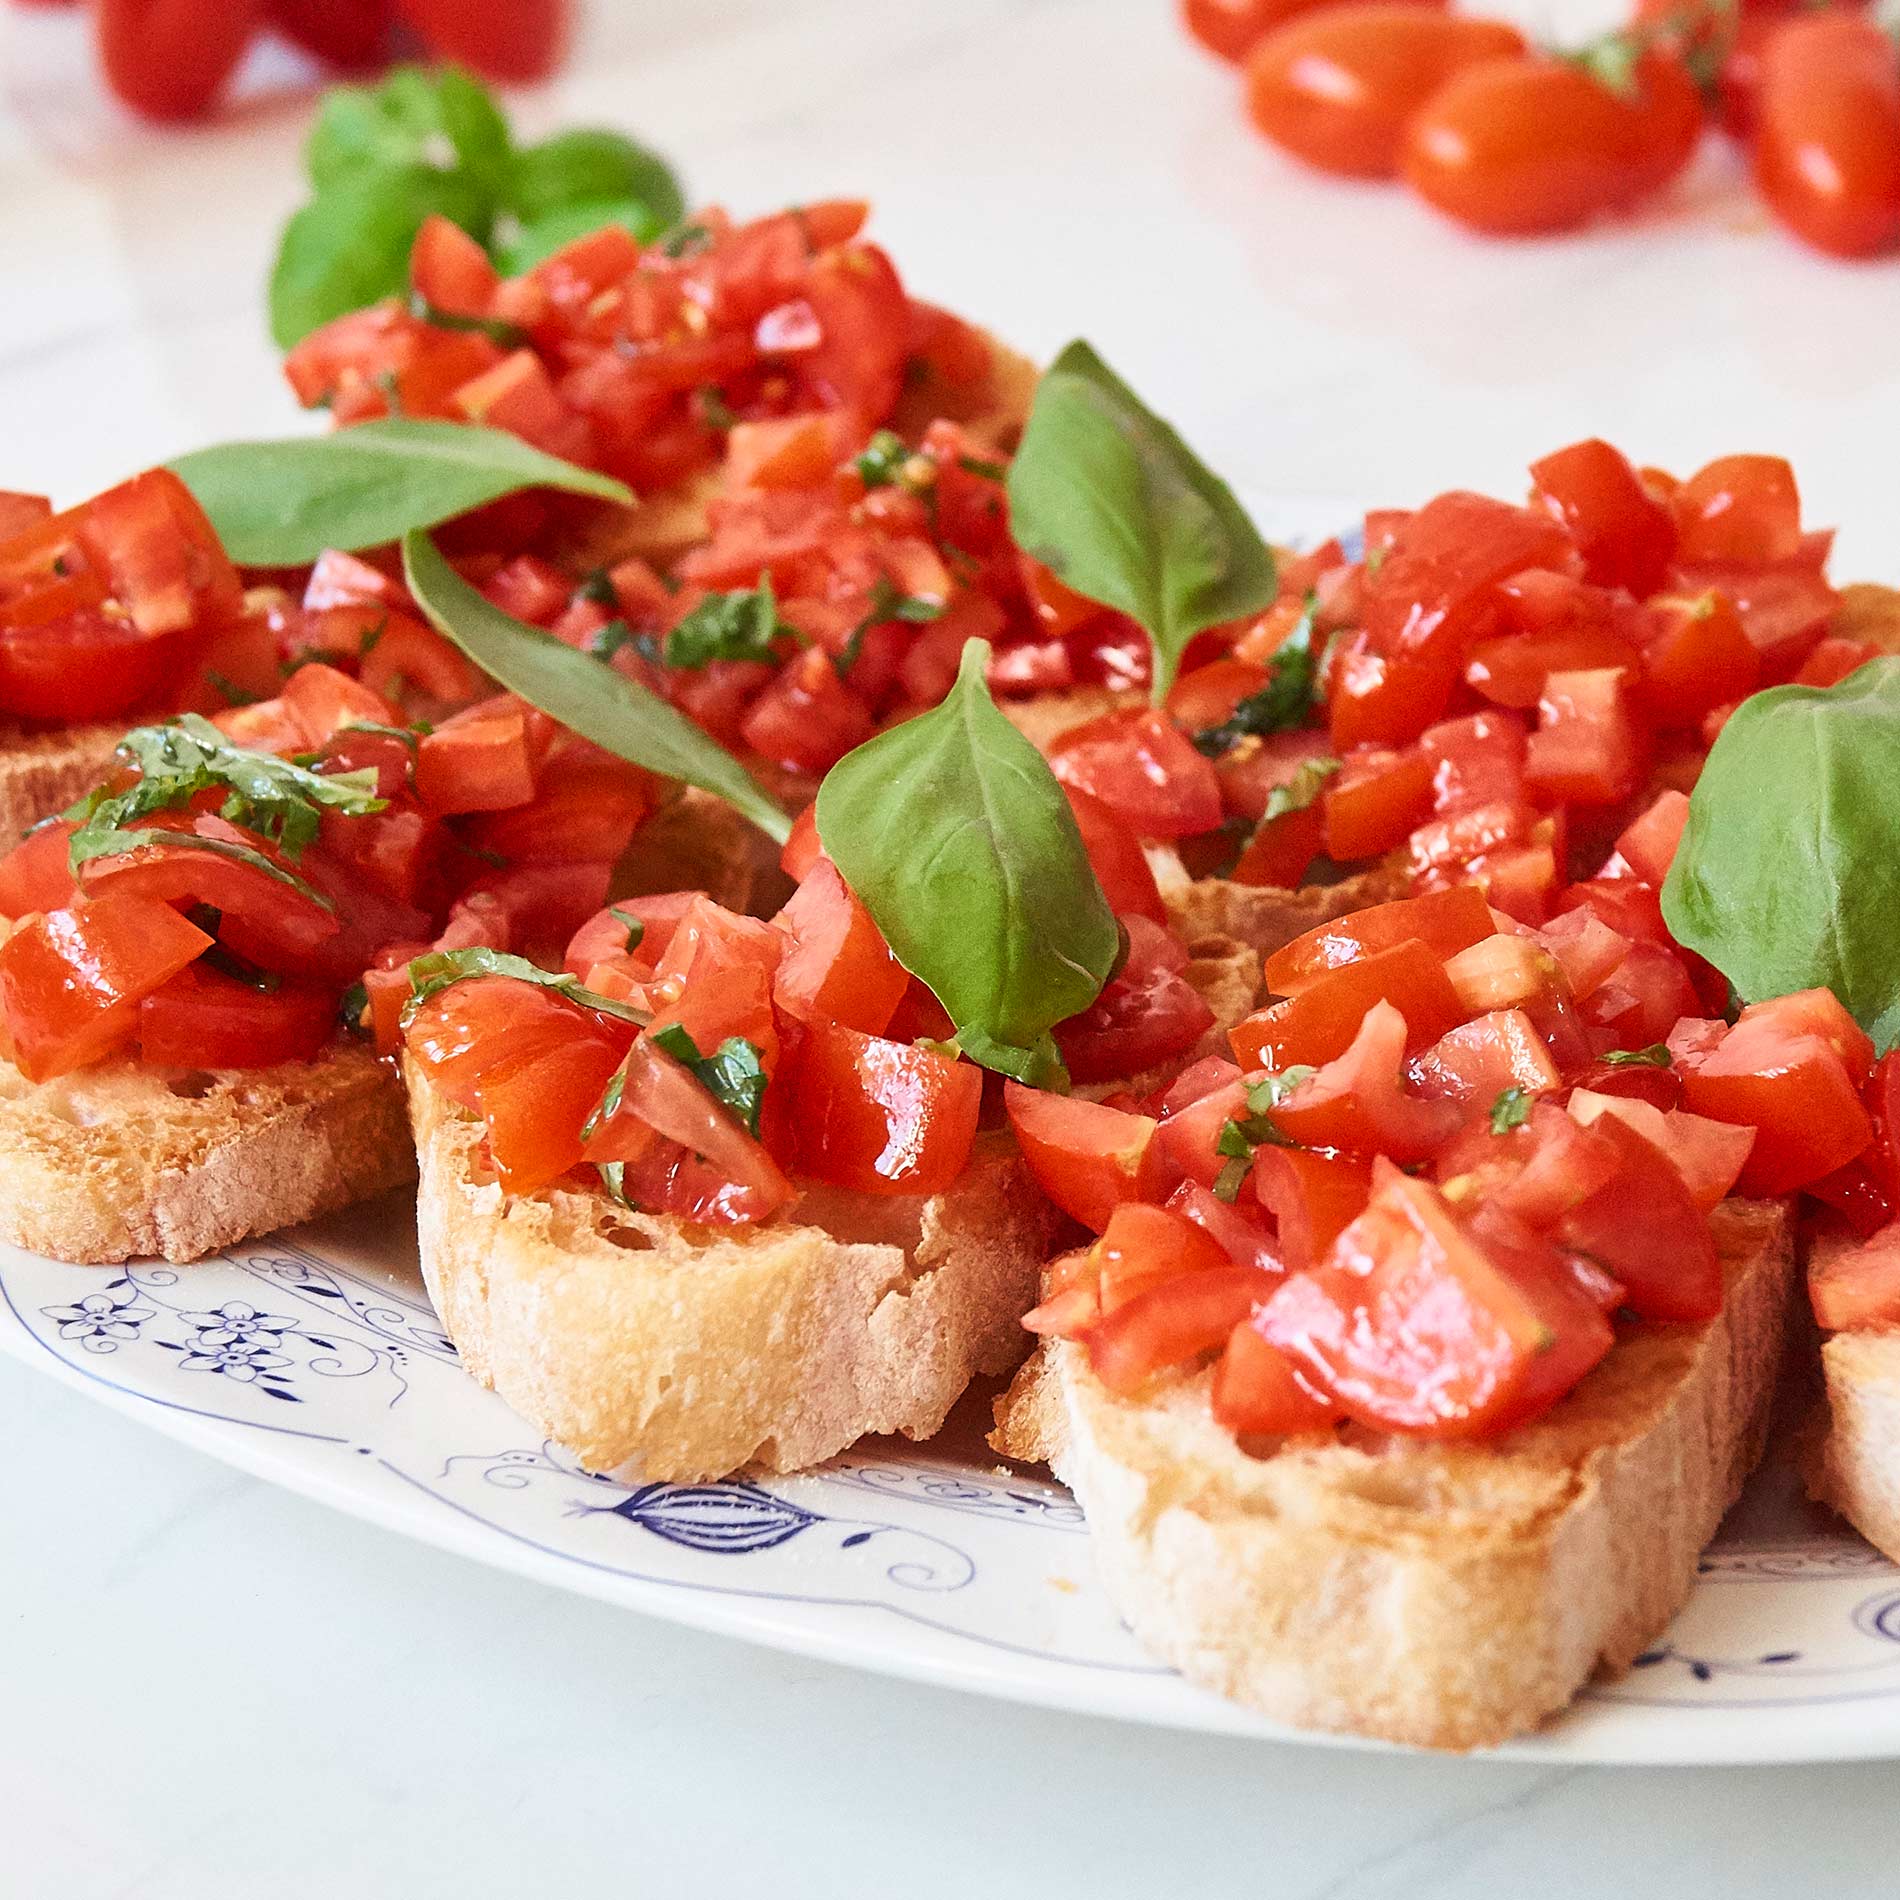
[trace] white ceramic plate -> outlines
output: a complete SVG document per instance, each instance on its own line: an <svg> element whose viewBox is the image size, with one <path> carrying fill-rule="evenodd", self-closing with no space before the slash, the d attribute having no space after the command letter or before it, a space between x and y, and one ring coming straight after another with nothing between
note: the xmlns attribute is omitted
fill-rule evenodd
<svg viewBox="0 0 1900 1900"><path fill-rule="evenodd" d="M762 1482L626 1487L586 1474L462 1374L419 1285L409 1204L398 1199L188 1267L85 1268L0 1248L0 1348L173 1436L267 1479L430 1543L651 1614L840 1662L987 1693L1153 1724L1301 1739L1189 1686L1145 1657L1120 1626L1094 1580L1079 1510L1057 1484L999 1466L981 1445L982 1395L929 1447L873 1440L811 1475ZM1709 1553L1693 1601L1629 1678L1591 1690L1571 1715L1510 1753L1576 1760L1682 1762L1809 1760L1900 1754L1900 1574L1841 1526L1802 1505L1790 1466L1771 1459Z"/></svg>
<svg viewBox="0 0 1900 1900"><path fill-rule="evenodd" d="M412 1206L402 1198L188 1267L83 1268L0 1247L0 1348L189 1444L320 1501L489 1563L658 1616L849 1664L994 1695L1158 1725L1312 1741L1193 1688L1138 1650L1095 1583L1079 1508L1058 1484L999 1465L983 1444L988 1395L977 1393L930 1446L871 1440L817 1472L773 1481L628 1488L585 1473L460 1372L416 1273ZM1622 1682L1594 1687L1562 1721L1506 1752L1549 1759L1692 1763L1900 1756L1900 1574L1837 1521L1805 1504L1784 1439L1705 1557L1697 1591L1675 1624ZM1337 501L1256 504L1278 537L1296 541L1350 515Z"/></svg>

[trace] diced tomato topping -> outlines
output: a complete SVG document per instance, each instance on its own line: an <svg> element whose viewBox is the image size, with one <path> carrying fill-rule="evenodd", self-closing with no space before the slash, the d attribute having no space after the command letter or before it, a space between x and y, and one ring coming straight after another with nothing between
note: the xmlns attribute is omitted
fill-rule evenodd
<svg viewBox="0 0 1900 1900"><path fill-rule="evenodd" d="M1415 1097L1404 1086L1403 1064L1408 1034L1405 1018L1387 1002L1373 1003L1349 1049L1287 1095L1270 1113L1275 1125L1290 1139L1304 1146L1343 1150L1365 1155L1389 1155L1402 1163L1427 1159L1449 1136L1460 1118L1452 1103Z"/></svg>
<svg viewBox="0 0 1900 1900"><path fill-rule="evenodd" d="M1380 1000L1395 1007L1405 1019L1409 1046L1414 1051L1436 1041L1466 1015L1438 954L1414 938L1340 967L1294 996L1248 1018L1230 1032L1230 1042L1242 1067L1281 1070L1297 1065L1321 1065L1342 1056L1356 1038L1368 1009Z"/></svg>
<svg viewBox="0 0 1900 1900"><path fill-rule="evenodd" d="M1240 1436L1286 1436L1325 1431L1341 1416L1336 1402L1308 1381L1289 1357L1265 1338L1250 1317L1235 1326L1217 1366L1210 1402L1214 1419Z"/></svg>
<svg viewBox="0 0 1900 1900"><path fill-rule="evenodd" d="M1151 1198L1158 1187L1154 1141L1157 1125L1151 1118L1073 1097L1064 1097L1006 1082L1003 1097L1011 1129L1039 1186L1058 1206L1095 1232L1103 1231L1117 1205Z"/></svg>
<svg viewBox="0 0 1900 1900"><path fill-rule="evenodd" d="M1371 1162L1353 1156L1292 1147L1266 1146L1255 1151L1250 1177L1258 1203L1275 1219L1280 1254L1289 1270L1300 1271L1315 1264L1330 1251L1339 1234L1364 1211L1372 1190Z"/></svg>
<svg viewBox="0 0 1900 1900"><path fill-rule="evenodd" d="M1074 1082L1091 1083L1135 1075L1194 1047L1214 1024L1213 1010L1181 972L1187 960L1183 946L1162 926L1141 915L1123 920L1131 948L1123 967L1086 1010L1055 1027L1055 1038Z"/></svg>
<svg viewBox="0 0 1900 1900"><path fill-rule="evenodd" d="M141 1059L154 1066L193 1069L252 1067L313 1060L332 1039L339 1023L335 996L322 985L285 982L269 989L219 974L200 962L187 965L140 1001L137 1030Z"/></svg>
<svg viewBox="0 0 1900 1900"><path fill-rule="evenodd" d="M1583 557L1590 580L1601 585L1623 587L1640 598L1654 591L1662 582L1676 550L1676 525L1670 509L1652 495L1625 457L1605 441L1589 439L1545 457L1530 466L1540 501L1564 527Z"/></svg>
<svg viewBox="0 0 1900 1900"><path fill-rule="evenodd" d="M1371 906L1313 928L1267 957L1264 969L1266 984L1276 994L1293 995L1310 986L1329 971L1415 937L1444 959L1493 934L1497 926L1482 893L1473 886L1461 885L1427 895Z"/></svg>
<svg viewBox="0 0 1900 1900"><path fill-rule="evenodd" d="M908 975L893 956L874 922L828 858L818 858L790 901L774 921L789 941L774 983L779 1005L803 1021L817 1015L872 1036L883 1035L909 984Z"/></svg>
<svg viewBox="0 0 1900 1900"><path fill-rule="evenodd" d="M1168 839L1197 835L1218 826L1222 813L1220 785L1212 763L1201 755L1166 714L1149 707L1108 714L1061 735L1051 753L1051 763L1059 780L1102 801L1142 838Z"/></svg>
<svg viewBox="0 0 1900 1900"><path fill-rule="evenodd" d="M1818 1245L1808 1274L1809 1295L1817 1325L1828 1331L1885 1328L1900 1320L1900 1226L1890 1224L1855 1245Z"/></svg>

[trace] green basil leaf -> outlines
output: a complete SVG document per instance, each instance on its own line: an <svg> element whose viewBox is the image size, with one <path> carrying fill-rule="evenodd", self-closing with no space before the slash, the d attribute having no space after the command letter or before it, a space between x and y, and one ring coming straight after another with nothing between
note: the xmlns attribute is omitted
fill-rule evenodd
<svg viewBox="0 0 1900 1900"><path fill-rule="evenodd" d="M676 1022L651 1035L651 1042L688 1069L708 1092L741 1123L754 1139L759 1137L761 1108L767 1085L760 1049L750 1041L736 1036L725 1039L712 1055L702 1055L688 1030Z"/></svg>
<svg viewBox="0 0 1900 1900"><path fill-rule="evenodd" d="M555 208L521 224L495 248L495 261L505 276L517 276L529 270L572 241L611 225L621 225L644 242L660 227L639 202L631 199L587 200Z"/></svg>
<svg viewBox="0 0 1900 1900"><path fill-rule="evenodd" d="M984 682L990 646L974 639L965 645L957 682L941 705L872 739L832 767L818 793L816 819L823 847L879 926L901 964L929 986L951 1016L964 1052L983 1065L1035 1081L1059 1081L1062 1069L1048 1032L1098 996L1120 952L1120 931L1087 859L1067 798L1040 754L995 708Z"/></svg>
<svg viewBox="0 0 1900 1900"><path fill-rule="evenodd" d="M637 209L641 222L634 229L643 241L661 234L682 219L686 207L677 178L666 162L651 150L612 130L575 128L516 152L508 169L504 195L508 208L526 225L579 205L621 202Z"/></svg>
<svg viewBox="0 0 1900 1900"><path fill-rule="evenodd" d="M1831 689L1780 686L1746 699L1723 727L1691 797L1687 825L1662 892L1662 913L1677 942L1708 959L1750 1003L1818 986L1831 989L1883 1052L1900 1042L1900 958L1894 950L1894 918L1900 915L1900 656L1873 659Z"/></svg>
<svg viewBox="0 0 1900 1900"><path fill-rule="evenodd" d="M204 507L233 561L242 566L292 566L314 561L327 549L352 550L384 544L526 488L548 487L630 504L631 492L609 477L545 454L505 431L435 420L387 418L362 423L325 436L224 444L187 454L170 464Z"/></svg>
<svg viewBox="0 0 1900 1900"><path fill-rule="evenodd" d="M1201 463L1173 429L1147 409L1086 342L1078 340L1064 349L1042 378L1006 483L1015 541L1083 596L1127 613L1145 628L1153 645L1153 698L1164 700L1189 640L1210 625L1260 610L1275 598L1274 557L1228 488Z"/></svg>
<svg viewBox="0 0 1900 1900"><path fill-rule="evenodd" d="M404 573L411 592L431 623L489 675L578 734L618 756L666 777L681 780L722 798L782 845L790 835L790 820L759 783L721 746L671 705L615 669L502 612L452 570L427 535L417 530L403 536Z"/></svg>
<svg viewBox="0 0 1900 1900"><path fill-rule="evenodd" d="M304 152L306 170L319 191L373 174L415 165L464 169L491 197L498 192L508 168L513 143L504 116L489 91L462 69L449 65L434 71L408 64L395 68L376 86L335 86L326 92Z"/></svg>
<svg viewBox="0 0 1900 1900"><path fill-rule="evenodd" d="M366 171L322 192L294 214L285 227L271 275L268 294L271 333L279 347L287 349L333 318L402 293L407 288L410 251L419 227L432 214L444 215L479 239L486 236L490 212L487 195L462 174L414 164L387 171Z"/></svg>
<svg viewBox="0 0 1900 1900"><path fill-rule="evenodd" d="M1530 1092L1521 1087L1510 1087L1500 1092L1495 1099L1489 1114L1490 1128L1494 1135L1505 1135L1524 1125L1529 1118L1533 1102Z"/></svg>
<svg viewBox="0 0 1900 1900"><path fill-rule="evenodd" d="M403 1009L402 1022L406 1027L420 1006L455 983L474 977L498 976L521 981L556 992L579 1007L643 1026L650 1020L648 1012L588 990L577 977L565 972L549 971L521 957L485 947L475 947L447 952L432 952L411 961L407 967L412 992Z"/></svg>

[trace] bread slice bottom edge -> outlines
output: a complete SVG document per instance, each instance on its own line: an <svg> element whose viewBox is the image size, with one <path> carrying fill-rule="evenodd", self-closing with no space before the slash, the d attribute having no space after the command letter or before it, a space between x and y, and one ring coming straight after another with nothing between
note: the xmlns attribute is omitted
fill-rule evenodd
<svg viewBox="0 0 1900 1900"><path fill-rule="evenodd" d="M392 1066L358 1045L339 1042L316 1060L253 1070L157 1071L123 1060L37 1084L0 1061L0 1239L60 1259L102 1265L152 1255L180 1264L387 1191L415 1178L400 1079Z"/></svg>
<svg viewBox="0 0 1900 1900"><path fill-rule="evenodd" d="M1796 1281L1790 1214L1780 1203L1730 1203L1715 1215L1728 1283L1724 1313L1706 1325L1638 1328L1552 1412L1496 1442L1438 1443L1345 1430L1337 1438L1286 1440L1251 1457L1211 1419L1206 1373L1149 1399L1117 1400L1093 1378L1079 1347L1051 1341L998 1405L998 1450L1050 1463L1083 1505L1104 1587L1138 1639L1189 1678L1290 1724L1440 1749L1484 1748L1531 1729L1568 1704L1594 1672L1625 1670L1687 1598L1699 1555L1762 1452Z"/></svg>
<svg viewBox="0 0 1900 1900"><path fill-rule="evenodd" d="M1825 1338L1820 1352L1826 1395L1826 1432L1806 1466L1810 1495L1843 1516L1869 1542L1895 1562L1900 1562L1900 1329L1840 1332Z"/></svg>

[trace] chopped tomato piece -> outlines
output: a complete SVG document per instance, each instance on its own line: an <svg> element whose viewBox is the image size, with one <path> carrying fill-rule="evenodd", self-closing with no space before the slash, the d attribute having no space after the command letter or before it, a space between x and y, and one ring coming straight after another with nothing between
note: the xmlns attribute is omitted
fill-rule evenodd
<svg viewBox="0 0 1900 1900"><path fill-rule="evenodd" d="M1139 838L1114 809L1090 793L1073 785L1063 786L1076 820L1086 854L1111 910L1118 916L1140 915L1165 924L1167 914Z"/></svg>
<svg viewBox="0 0 1900 1900"><path fill-rule="evenodd" d="M1647 611L1653 629L1645 645L1639 699L1653 720L1664 726L1693 727L1713 709L1745 697L1759 682L1763 660L1730 596L1712 588L1699 595L1660 597L1649 601Z"/></svg>
<svg viewBox="0 0 1900 1900"><path fill-rule="evenodd" d="M1329 780L1323 798L1326 854L1341 863L1377 856L1403 845L1409 833L1428 814L1432 800L1434 762L1419 746L1398 750L1365 746L1346 756L1337 774Z"/></svg>
<svg viewBox="0 0 1900 1900"><path fill-rule="evenodd" d="M1493 934L1497 926L1482 892L1471 886L1455 886L1443 891L1368 907L1311 929L1272 954L1266 961L1264 974L1268 988L1276 994L1295 995L1338 967L1416 937L1444 959Z"/></svg>
<svg viewBox="0 0 1900 1900"><path fill-rule="evenodd" d="M949 1059L923 1047L893 1043L817 1019L807 1025L791 1070L798 1164L806 1173L831 1185L872 1194L929 1195L945 1191L965 1169L974 1137L982 1091L982 1072L971 1063Z"/></svg>
<svg viewBox="0 0 1900 1900"><path fill-rule="evenodd" d="M1755 1138L1753 1129L1713 1120L1681 1110L1664 1111L1643 1100L1577 1087L1571 1092L1567 1111L1580 1125L1591 1126L1607 1114L1622 1120L1672 1161L1697 1205L1705 1211L1715 1206L1732 1190L1745 1165Z"/></svg>
<svg viewBox="0 0 1900 1900"><path fill-rule="evenodd" d="M189 964L141 1001L137 1020L141 1059L154 1066L193 1069L250 1068L313 1060L334 1036L339 1021L335 996L326 986L286 983L269 990L217 973L199 962Z"/></svg>
<svg viewBox="0 0 1900 1900"><path fill-rule="evenodd" d="M422 737L418 746L415 772L417 793L427 807L438 814L503 811L526 805L534 798L536 750L525 706L510 695L467 708Z"/></svg>
<svg viewBox="0 0 1900 1900"><path fill-rule="evenodd" d="M1643 880L1660 889L1667 876L1688 819L1689 798L1679 790L1664 790L1617 838L1617 852Z"/></svg>
<svg viewBox="0 0 1900 1900"><path fill-rule="evenodd" d="M1300 885L1325 842L1323 809L1316 804L1288 811L1260 824L1227 875L1232 883L1256 887L1291 889Z"/></svg>
<svg viewBox="0 0 1900 1900"><path fill-rule="evenodd" d="M1049 1094L1011 1082L1004 1085L1004 1102L1010 1125L1032 1175L1049 1199L1093 1231L1103 1232L1117 1205L1152 1198L1158 1187L1154 1141L1157 1125L1153 1119L1081 1099Z"/></svg>
<svg viewBox="0 0 1900 1900"><path fill-rule="evenodd" d="M1525 779L1533 792L1552 802L1612 805L1631 795L1639 784L1645 763L1645 744L1629 703L1628 674L1617 667L1551 674L1539 704L1540 727L1527 744Z"/></svg>
<svg viewBox="0 0 1900 1900"><path fill-rule="evenodd" d="M1452 1103L1413 1096L1404 1087L1402 1068L1407 1038L1406 1019L1388 1003L1377 1002L1369 1009L1350 1048L1290 1093L1271 1112L1272 1121L1289 1139L1301 1145L1373 1155L1388 1155L1402 1163L1427 1159L1457 1127L1459 1112Z"/></svg>
<svg viewBox="0 0 1900 1900"><path fill-rule="evenodd" d="M1663 580L1676 548L1676 526L1670 509L1653 496L1629 462L1607 442L1590 438L1532 463L1530 471L1542 504L1563 525L1583 556L1589 578L1598 585L1625 588L1640 599L1655 591Z"/></svg>
<svg viewBox="0 0 1900 1900"><path fill-rule="evenodd" d="M801 882L824 852L818 836L814 801L805 806L794 820L789 837L781 852L780 867L794 883Z"/></svg>
<svg viewBox="0 0 1900 1900"><path fill-rule="evenodd" d="M1101 800L1142 838L1173 839L1212 831L1222 817L1220 784L1212 763L1201 755L1166 714L1150 707L1110 713L1061 735L1051 752L1051 764L1059 780Z"/></svg>
<svg viewBox="0 0 1900 1900"><path fill-rule="evenodd" d="M1306 1380L1290 1358L1261 1334L1250 1317L1235 1326L1217 1366L1211 1396L1213 1418L1232 1432L1246 1436L1287 1436L1326 1431L1342 1416L1337 1403Z"/></svg>
<svg viewBox="0 0 1900 1900"><path fill-rule="evenodd" d="M1744 1014L1727 1036L1684 1075L1684 1104L1697 1115L1756 1128L1756 1140L1740 1180L1741 1192L1759 1195L1785 1194L1825 1175L1863 1152L1872 1140L1872 1124L1857 1092L1855 1074L1835 1041L1805 1025L1799 1013L1766 1004Z"/></svg>
<svg viewBox="0 0 1900 1900"><path fill-rule="evenodd" d="M1679 536L1678 557L1684 564L1726 562L1765 567L1797 558L1801 549L1800 503L1793 471L1782 458L1748 454L1718 458L1681 485L1671 499Z"/></svg>
<svg viewBox="0 0 1900 1900"><path fill-rule="evenodd" d="M71 836L77 825L71 820L58 820L38 825L0 859L0 918L18 918L34 911L54 910L69 903L76 887L69 860Z"/></svg>
<svg viewBox="0 0 1900 1900"><path fill-rule="evenodd" d="M1412 1080L1421 1093L1488 1109L1502 1092L1516 1088L1532 1095L1557 1089L1562 1079L1549 1051L1530 1018L1522 1010L1512 1009L1483 1014L1446 1032L1411 1065Z"/></svg>
<svg viewBox="0 0 1900 1900"><path fill-rule="evenodd" d="M1325 1257L1340 1233L1363 1212L1371 1193L1371 1162L1355 1157L1300 1148L1269 1146L1255 1151L1251 1178L1257 1201L1275 1219L1281 1256L1289 1270L1304 1270Z"/></svg>
<svg viewBox="0 0 1900 1900"><path fill-rule="evenodd" d="M1857 1245L1819 1245L1809 1269L1808 1288L1816 1323L1828 1331L1884 1328L1900 1320L1900 1227L1891 1224Z"/></svg>
<svg viewBox="0 0 1900 1900"><path fill-rule="evenodd" d="M1073 1080L1086 1084L1132 1076L1192 1049L1215 1023L1212 1008L1181 972L1187 953L1162 925L1136 915L1123 921L1131 945L1124 966L1087 1009L1057 1026L1054 1035Z"/></svg>
<svg viewBox="0 0 1900 1900"><path fill-rule="evenodd" d="M1406 1020L1408 1047L1415 1052L1434 1042L1468 1014L1446 974L1442 958L1415 938L1341 966L1295 996L1248 1017L1230 1032L1229 1041L1242 1068L1275 1070L1329 1062L1346 1052L1358 1034L1367 1010L1379 1000L1394 1006Z"/></svg>
<svg viewBox="0 0 1900 1900"><path fill-rule="evenodd" d="M1167 1197L1167 1209L1201 1228L1213 1239L1232 1263L1275 1275L1283 1271L1283 1264L1256 1210L1224 1201L1199 1183L1184 1181Z"/></svg>
<svg viewBox="0 0 1900 1900"><path fill-rule="evenodd" d="M12 1059L27 1080L38 1083L98 1061L134 1038L141 1000L195 960L213 941L168 904L137 895L103 895L81 905L39 914L0 944L0 1013Z"/></svg>
<svg viewBox="0 0 1900 1900"><path fill-rule="evenodd" d="M1341 1236L1325 1264L1287 1279L1264 1309L1259 1329L1355 1418L1371 1426L1437 1437L1465 1437L1497 1432L1550 1402L1600 1359L1613 1341L1608 1322L1557 1271L1530 1255L1502 1263L1469 1236L1438 1192L1382 1160L1375 1163L1373 1200Z"/></svg>
<svg viewBox="0 0 1900 1900"><path fill-rule="evenodd" d="M1198 1358L1224 1345L1235 1327L1248 1320L1276 1282L1249 1269L1225 1265L1174 1275L1140 1292L1110 1312L1085 1335L1091 1368L1109 1392L1124 1396L1136 1391L1156 1372Z"/></svg>
<svg viewBox="0 0 1900 1900"><path fill-rule="evenodd" d="M1589 1132L1611 1141L1617 1152L1617 1172L1608 1184L1564 1215L1556 1231L1564 1242L1596 1260L1625 1286L1628 1304L1645 1319L1700 1322L1721 1310L1723 1287L1722 1269L1706 1217L1670 1157L1636 1131L1621 1114L1600 1114Z"/></svg>
<svg viewBox="0 0 1900 1900"><path fill-rule="evenodd" d="M819 858L774 923L790 940L777 972L775 992L780 1005L802 1021L817 1015L872 1036L882 1036L909 984L908 974L895 959L870 916L828 858Z"/></svg>

